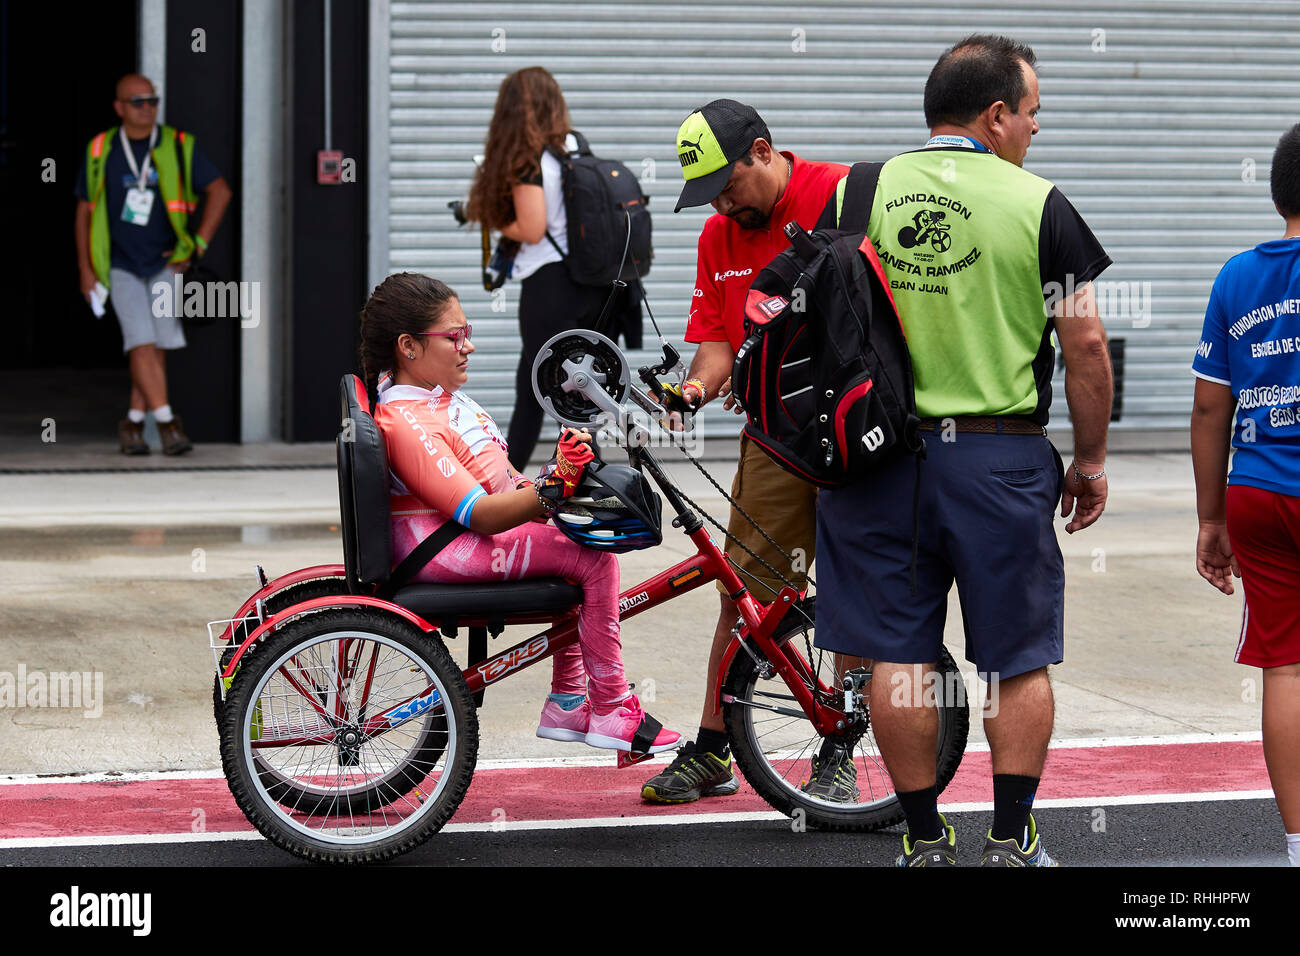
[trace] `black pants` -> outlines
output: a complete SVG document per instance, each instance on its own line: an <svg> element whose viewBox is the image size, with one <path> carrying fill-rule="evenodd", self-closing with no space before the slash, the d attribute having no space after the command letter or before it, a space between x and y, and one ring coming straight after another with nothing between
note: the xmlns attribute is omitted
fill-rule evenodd
<svg viewBox="0 0 1300 956"><path fill-rule="evenodd" d="M522 473L537 444L545 414L533 394L532 367L541 346L555 334L575 328L594 328L608 294L608 290L577 285L571 279L563 262L555 262L544 266L522 281L519 311L522 351L516 377L516 398L508 429L509 462Z"/></svg>

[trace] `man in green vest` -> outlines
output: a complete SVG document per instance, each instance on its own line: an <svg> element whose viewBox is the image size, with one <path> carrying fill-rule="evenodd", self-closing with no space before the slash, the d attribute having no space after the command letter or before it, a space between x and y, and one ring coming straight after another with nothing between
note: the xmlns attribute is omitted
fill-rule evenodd
<svg viewBox="0 0 1300 956"><path fill-rule="evenodd" d="M1063 658L1064 568L1052 518L1059 501L1069 534L1095 523L1106 502L1105 449L1113 389L1108 348L1090 284L1111 261L1075 209L1051 183L1020 168L1038 126L1039 95L1033 50L1004 37L976 35L943 52L926 82L924 106L931 137L921 148L890 159L881 169L867 222L839 222L843 183L823 216L846 230L865 231L878 251L907 338L928 454L919 466L909 455L850 487L820 492L818 520L818 646L874 659L870 711L877 741L908 822L899 866L955 865L956 835L937 810L936 751L939 716L932 684L952 583L959 589L968 658L991 685L983 722L992 757L994 814L981 865L1052 866L1031 813L1050 738L1055 707L1046 669ZM1046 436L1054 361L1053 330L1064 355L1075 459L1066 470Z"/></svg>
<svg viewBox="0 0 1300 956"><path fill-rule="evenodd" d="M88 145L78 180L75 231L81 291L98 316L102 314L105 298L110 299L122 330L124 351L128 356L132 386L127 418L118 425L121 449L124 454L148 454L143 432L146 409L154 414L165 454L182 454L192 447L168 401L164 351L186 346L176 308L154 308L155 285L171 285L172 277L205 253L231 199L231 189L196 145L193 135L156 123L159 99L149 79L132 73L117 82L114 108L123 123L95 136ZM198 229L191 233L188 226L200 192L205 194L204 213Z"/></svg>

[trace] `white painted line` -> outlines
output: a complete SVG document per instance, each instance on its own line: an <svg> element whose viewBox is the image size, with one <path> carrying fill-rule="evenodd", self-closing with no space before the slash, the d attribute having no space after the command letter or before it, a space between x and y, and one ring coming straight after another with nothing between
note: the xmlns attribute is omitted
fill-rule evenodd
<svg viewBox="0 0 1300 956"><path fill-rule="evenodd" d="M785 816L775 811L744 812L680 815L673 816L614 817L565 820L507 821L486 823L446 824L440 832L449 833L468 833L534 830L555 830L642 826L654 826L787 820ZM79 836L0 839L0 849L191 843L263 839L257 831L230 831L213 833L137 834L120 835L106 834Z"/></svg>
<svg viewBox="0 0 1300 956"><path fill-rule="evenodd" d="M258 831L229 831L227 832L154 834L130 834L122 835L108 834L77 836L26 838L0 838L0 850L8 849L156 844L220 842L263 839Z"/></svg>
<svg viewBox="0 0 1300 956"><path fill-rule="evenodd" d="M1273 790L1255 790L1251 791L1225 791L1196 793L1152 794L1035 799L1034 808L1059 808L1189 803L1242 800L1274 799ZM993 811L993 802L940 803L940 808L944 813L987 812Z"/></svg>
<svg viewBox="0 0 1300 956"><path fill-rule="evenodd" d="M1216 743L1256 742L1263 739L1260 731L1178 734L1142 736L1086 738L1071 738L1051 741L1050 749L1063 749L1099 747L1157 746ZM969 745L966 750L971 751L976 749L974 745ZM983 743L979 749L987 750L987 744Z"/></svg>
<svg viewBox="0 0 1300 956"><path fill-rule="evenodd" d="M441 833L484 833L518 831L696 825L745 822L784 822L788 817L775 811L687 814L668 816L605 817L565 820L503 821L488 823L446 824ZM200 833L109 835L0 839L0 849L100 846L261 840L261 835L254 831L231 831L215 833ZM1054 808L1168 804L1244 800L1273 800L1272 790L1200 793L1158 794L1066 798L1035 800L1035 808ZM992 812L992 802L939 804L944 813Z"/></svg>
<svg viewBox="0 0 1300 956"><path fill-rule="evenodd" d="M736 822L789 821L788 817L776 811L752 811L748 812L687 814L667 816L606 817L568 820L504 821L489 823L459 824L452 823L442 827L442 832L463 832L470 833L485 832L537 830L563 830L574 829L728 823Z"/></svg>
<svg viewBox="0 0 1300 956"><path fill-rule="evenodd" d="M574 757L502 758L481 759L477 762L476 769L498 770L573 767L616 767L614 754L611 750L603 756L599 755ZM660 764L666 765L676 756L676 752L671 751L653 756L635 766L649 767Z"/></svg>
<svg viewBox="0 0 1300 956"><path fill-rule="evenodd" d="M223 780L224 776L219 769L205 769L201 770L169 771L105 772L62 774L15 774L0 776L0 786L11 785L143 782L173 780Z"/></svg>
<svg viewBox="0 0 1300 956"><path fill-rule="evenodd" d="M175 780L225 780L220 768L196 770L74 773L70 774L11 774L0 776L0 786L42 784L143 782ZM615 767L615 759L612 753L602 756L479 759L476 764L476 770L542 769L570 767ZM670 753L657 755L637 765L647 767L669 763L676 754Z"/></svg>
<svg viewBox="0 0 1300 956"><path fill-rule="evenodd" d="M215 780L225 779L219 768L192 770L117 772L113 771L59 775L55 774L12 774L0 776L0 786L60 783L110 783L177 780ZM1257 742L1262 739L1260 731L1241 732L1089 738L1073 738L1053 740L1050 745L1051 750L1092 748L1184 745L1191 744ZM535 769L614 766L614 758L612 754L601 756L514 758L479 759L475 769L492 770ZM647 767L670 762L675 754L667 753L646 760L641 765ZM967 753L988 752L987 742L971 742L966 749Z"/></svg>

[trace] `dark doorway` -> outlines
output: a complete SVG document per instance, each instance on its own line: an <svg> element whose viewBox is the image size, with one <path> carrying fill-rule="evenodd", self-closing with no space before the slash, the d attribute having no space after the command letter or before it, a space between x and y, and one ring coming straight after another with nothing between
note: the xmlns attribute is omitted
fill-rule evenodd
<svg viewBox="0 0 1300 956"><path fill-rule="evenodd" d="M97 19L94 30L71 29L50 6L0 0L0 203L10 224L23 224L11 237L4 260L2 319L5 347L0 352L8 394L0 420L0 435L39 443L44 419L56 418L60 442L78 436L114 442L116 423L126 409L129 384L120 331L111 315L97 321L80 295L73 231L76 179L88 140L115 120L112 105L115 78L134 69L137 61L137 14L135 4L118 5L114 15Z"/></svg>
<svg viewBox="0 0 1300 956"><path fill-rule="evenodd" d="M130 384L119 326L111 310L97 321L81 295L73 229L76 181L91 137L121 122L113 110L114 84L119 77L138 68L138 3L116 4L89 29L71 29L54 7L0 0L0 207L14 226L4 263L0 317L6 341L0 355L9 397L0 413L0 434L20 440L17 449L40 442L46 419L56 419L58 444L92 441L116 445L116 426L127 410ZM215 0L200 7L171 0L167 6L167 76L150 77L164 98L163 120L189 132L235 191L235 196L206 259L222 279L237 279L240 176L241 28L239 0ZM189 348L168 355L169 398L195 442L238 441L239 323L223 322L188 332ZM202 204L190 224L198 227Z"/></svg>

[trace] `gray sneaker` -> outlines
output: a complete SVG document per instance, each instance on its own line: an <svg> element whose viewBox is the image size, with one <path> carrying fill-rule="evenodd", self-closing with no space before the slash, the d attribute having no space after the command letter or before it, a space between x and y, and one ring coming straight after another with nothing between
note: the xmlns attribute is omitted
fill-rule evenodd
<svg viewBox="0 0 1300 956"><path fill-rule="evenodd" d="M739 791L739 782L733 773L731 757L721 758L707 751L699 752L694 742L688 742L664 771L647 781L642 790L643 799L651 802L669 804L693 802L702 798L732 795Z"/></svg>
<svg viewBox="0 0 1300 956"><path fill-rule="evenodd" d="M860 793L857 783L857 768L853 762L851 750L838 746L829 746L812 758L810 779L799 788L807 795L837 803L854 803L859 799Z"/></svg>
<svg viewBox="0 0 1300 956"><path fill-rule="evenodd" d="M1014 838L1005 840L994 840L989 830L980 866L1031 867L1058 867L1057 862L1045 851L1032 813L1029 820L1028 839L1024 848Z"/></svg>
<svg viewBox="0 0 1300 956"><path fill-rule="evenodd" d="M957 859L954 829L946 823L946 819L940 813L940 820L944 830L943 836L935 840L910 842L908 833L903 835L903 853L896 860L896 867L918 867L957 866Z"/></svg>

